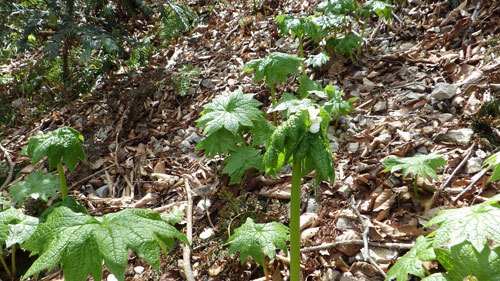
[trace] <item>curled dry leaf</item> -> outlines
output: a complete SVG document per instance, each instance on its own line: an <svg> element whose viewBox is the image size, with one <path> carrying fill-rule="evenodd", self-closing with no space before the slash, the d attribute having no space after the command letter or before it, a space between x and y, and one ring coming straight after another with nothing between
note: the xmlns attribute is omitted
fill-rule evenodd
<svg viewBox="0 0 500 281"><path fill-rule="evenodd" d="M384 189L375 199L375 201L373 207L373 211L378 212L378 211L387 210L391 208L395 201L396 195L391 189Z"/></svg>
<svg viewBox="0 0 500 281"><path fill-rule="evenodd" d="M348 230L344 231L342 235L338 236L335 238L335 242L347 241L352 240L359 240L361 237L359 233L353 230ZM361 246L357 245L340 245L334 248L345 254L349 256L352 256L359 252L361 248Z"/></svg>

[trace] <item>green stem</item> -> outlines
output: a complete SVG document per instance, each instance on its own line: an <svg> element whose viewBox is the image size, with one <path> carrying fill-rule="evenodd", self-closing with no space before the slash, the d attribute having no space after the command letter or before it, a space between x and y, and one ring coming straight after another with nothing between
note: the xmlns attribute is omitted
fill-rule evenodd
<svg viewBox="0 0 500 281"><path fill-rule="evenodd" d="M290 213L290 281L300 281L300 207L301 185L301 177L302 171L301 164L301 159L294 157L293 161L292 178L291 196Z"/></svg>
<svg viewBox="0 0 500 281"><path fill-rule="evenodd" d="M303 42L303 36L300 36L299 39L299 45L300 57L303 59L304 59ZM306 70L305 61L303 60L301 62L302 63L302 67L303 77L307 76L306 75Z"/></svg>
<svg viewBox="0 0 500 281"><path fill-rule="evenodd" d="M0 255L0 261L10 280L11 278L12 280L12 274L6 263L5 259L4 259L3 255Z"/></svg>
<svg viewBox="0 0 500 281"><path fill-rule="evenodd" d="M357 54L359 57L361 49L361 45L362 45L364 41L363 39L369 17L369 15L367 15L365 19L365 22L364 22L361 34L361 41L362 41L359 47L358 46Z"/></svg>
<svg viewBox="0 0 500 281"><path fill-rule="evenodd" d="M272 105L274 106L276 103L275 91L274 86L274 82L272 82L270 86L271 91ZM276 126L277 126L277 116L276 112L273 112L273 125Z"/></svg>
<svg viewBox="0 0 500 281"><path fill-rule="evenodd" d="M271 280L269 278L268 265L267 260L264 254L265 253L262 253L263 269L266 280L267 281Z"/></svg>
<svg viewBox="0 0 500 281"><path fill-rule="evenodd" d="M62 164L62 162L59 162L57 165L57 171L58 171L61 188L62 199L64 200L68 197L67 186L64 171Z"/></svg>
<svg viewBox="0 0 500 281"><path fill-rule="evenodd" d="M12 274L11 279L14 280L16 275L15 255L16 250L16 246L15 244L11 246L11 266Z"/></svg>

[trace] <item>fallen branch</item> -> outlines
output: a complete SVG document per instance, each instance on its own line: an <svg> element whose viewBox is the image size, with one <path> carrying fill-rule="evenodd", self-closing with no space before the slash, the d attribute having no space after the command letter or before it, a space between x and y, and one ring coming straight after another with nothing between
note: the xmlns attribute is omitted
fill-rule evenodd
<svg viewBox="0 0 500 281"><path fill-rule="evenodd" d="M0 146L0 151L1 149L9 165L9 171L8 175L6 179L0 188L0 191L4 189L10 182L12 179L14 168L15 165L14 164L10 156L8 151L1 145Z"/></svg>
<svg viewBox="0 0 500 281"><path fill-rule="evenodd" d="M356 207L355 204L354 196L353 195L349 201L349 205L358 218L362 225L363 231L363 242L364 248L363 246L362 252L364 259L369 262L380 272L385 279L387 276L383 270L380 267L371 257L369 253L369 245L368 241L369 229L364 221L362 216Z"/></svg>
<svg viewBox="0 0 500 281"><path fill-rule="evenodd" d="M472 178L473 181L459 194L453 199L452 198L452 203L454 204L466 193L485 175L488 170L489 169L484 169L482 170Z"/></svg>
<svg viewBox="0 0 500 281"><path fill-rule="evenodd" d="M184 180L187 198L187 203L188 203L186 211L187 212L186 217L187 215L186 222L187 220L186 227L186 234L188 241L190 245L183 245L183 264L184 272L186 276L186 280L191 281L195 281L192 271L190 258L191 252L190 248L192 244L192 215L193 203L190 184L189 183L189 176L184 174Z"/></svg>
<svg viewBox="0 0 500 281"><path fill-rule="evenodd" d="M309 247L301 249L302 254L303 253L322 250L329 249L339 246L346 245L364 245L364 240L347 240L345 241L341 241L329 243L326 243L316 246ZM368 242L368 246L383 248L401 250L406 250L410 249L415 245L412 243L407 244L403 243L388 243L372 242Z"/></svg>

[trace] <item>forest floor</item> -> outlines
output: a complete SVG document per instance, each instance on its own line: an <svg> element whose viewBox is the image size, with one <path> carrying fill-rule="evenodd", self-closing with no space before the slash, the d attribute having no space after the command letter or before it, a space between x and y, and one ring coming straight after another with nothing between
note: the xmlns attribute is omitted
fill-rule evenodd
<svg viewBox="0 0 500 281"><path fill-rule="evenodd" d="M492 102L498 110L497 96L500 86L499 6L493 0L463 1L455 8L446 1L406 1L393 11L394 18L389 26L382 21L370 21L361 54L352 59L334 54L328 64L310 74L324 86L333 85L346 93L345 98L359 97L354 110L328 135L335 159L336 179L334 184L320 183L317 199L309 182L303 184L302 200L304 227L302 234L304 280L384 280L375 267L361 256L363 228L361 218L369 229L368 241L380 244L370 247L370 255L378 266L385 271L409 248L418 236L430 233L422 226L441 210L471 205L500 192L498 184L488 184L480 165L500 143L499 112L487 108ZM294 54L298 48L294 39L279 37L275 16L286 13L308 16L317 4L312 1L264 1L262 8L254 11L252 1L219 1L211 10L205 9L206 22L195 27L191 33L178 39L168 52L156 56L151 66L134 75L114 74L85 99L36 117L28 107L20 109L25 118L19 118L13 127L5 128L0 137L15 163L28 163L30 159L20 153L29 138L38 132L69 126L82 131L88 163L78 165L76 171L69 176L70 194L96 215L133 207L148 208L167 213L177 206L182 212L193 207L193 237L191 263L195 280L264 280L262 268L248 259L242 266L237 255L228 256L225 244L229 232L251 217L260 222L279 221L287 225L291 176L289 172L278 178L257 174L247 175L239 184L229 185L229 178L221 173L222 159L205 157L202 151L195 150L196 143L203 137L195 122L203 108L214 96L241 88L244 93L253 93L266 110L269 106L269 89L263 82L254 84L252 75L240 72L245 62L278 51ZM419 198L413 196L413 178L384 172L381 161L390 156L402 157L438 151L447 161L446 167L438 172L438 179L418 180ZM127 280L183 280L182 249L177 247L164 257L160 274L134 255L130 257ZM200 71L186 96L177 96L170 85L172 72L185 65L197 66ZM287 273L286 253L279 253L269 266L274 281L284 280ZM290 83L277 88L277 93L294 92L298 86L290 77ZM193 189L193 206L188 205L186 185ZM306 55L314 52L314 44L306 44ZM458 198L459 193L473 181L474 186ZM178 228L183 230L192 219L185 218ZM26 174L36 168L28 164L21 173ZM215 234L207 238L199 236L212 230ZM45 278L62 279L58 272ZM355 241L335 246L332 242ZM209 202L209 208L203 208L203 202ZM362 216L355 215L354 205ZM321 249L310 248L323 244Z"/></svg>

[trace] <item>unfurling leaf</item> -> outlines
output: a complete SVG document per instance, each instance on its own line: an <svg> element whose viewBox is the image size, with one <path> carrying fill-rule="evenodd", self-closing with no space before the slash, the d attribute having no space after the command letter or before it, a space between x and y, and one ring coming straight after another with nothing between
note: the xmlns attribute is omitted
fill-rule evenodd
<svg viewBox="0 0 500 281"><path fill-rule="evenodd" d="M82 144L84 137L76 130L69 127L63 127L42 135L31 137L26 148L26 152L31 159L33 165L39 162L45 156L47 156L50 170L56 167L58 163L62 161L69 169L70 171L74 171L76 165L79 159L85 163L86 159Z"/></svg>
<svg viewBox="0 0 500 281"><path fill-rule="evenodd" d="M251 218L247 218L246 223L236 229L234 234L228 239L228 244L230 244L229 253L230 255L240 250L240 256L241 264L244 263L249 255L258 263L262 266L264 266L264 255L268 256L270 259L274 258L277 247L287 253L286 243L289 239L289 231L287 227L282 224L275 222L260 224L256 224Z"/></svg>

